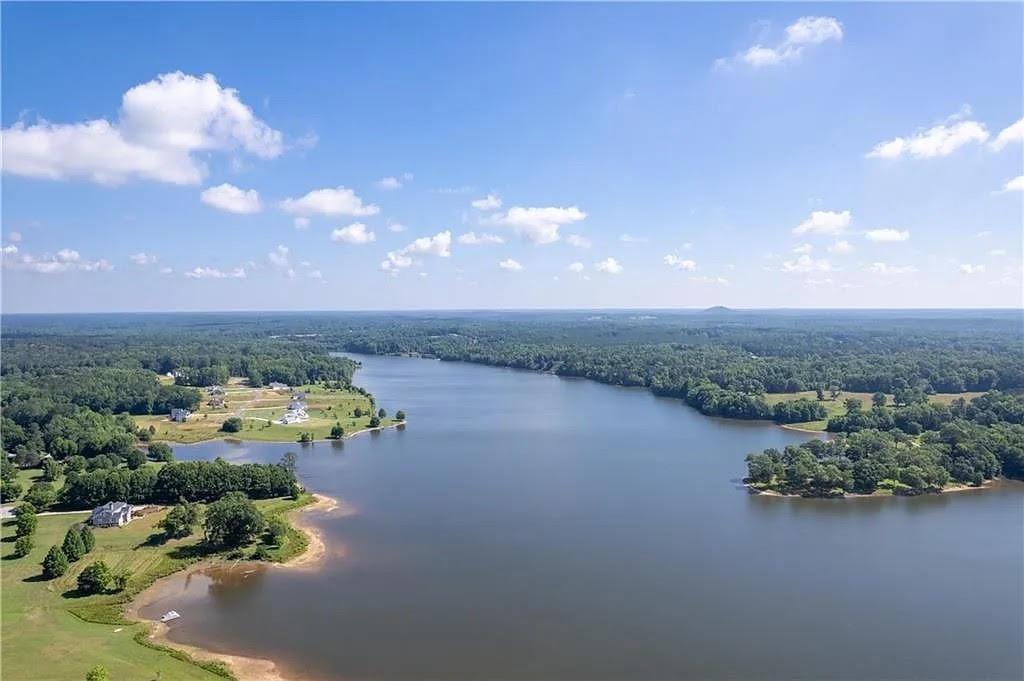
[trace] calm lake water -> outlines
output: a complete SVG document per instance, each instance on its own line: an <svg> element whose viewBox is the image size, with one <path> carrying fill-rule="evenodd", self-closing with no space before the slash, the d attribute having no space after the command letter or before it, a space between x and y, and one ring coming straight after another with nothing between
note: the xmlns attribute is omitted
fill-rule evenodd
<svg viewBox="0 0 1024 681"><path fill-rule="evenodd" d="M146 616L174 608L184 616L173 625L171 639L225 652L271 657L295 675L317 679L555 680L772 679L1022 679L1024 631L1024 485L1004 484L993 490L914 499L795 500L750 496L740 485L746 453L807 438L776 426L708 419L675 400L579 380L464 364L400 358L359 357L365 366L356 376L390 412L404 408L411 418L407 428L314 446L210 443L175 449L178 457L276 462L288 450L299 454L299 475L307 487L351 503L356 513L315 516L331 555L319 571L268 569L176 577Z"/></svg>

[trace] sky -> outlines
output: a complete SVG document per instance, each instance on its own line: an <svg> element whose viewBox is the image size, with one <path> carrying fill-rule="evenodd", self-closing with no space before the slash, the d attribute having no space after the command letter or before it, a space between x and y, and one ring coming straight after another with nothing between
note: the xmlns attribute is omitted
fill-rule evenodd
<svg viewBox="0 0 1024 681"><path fill-rule="evenodd" d="M241 4L3 4L2 9L2 300L4 312L547 308L1022 307L1024 7L1019 4Z"/></svg>

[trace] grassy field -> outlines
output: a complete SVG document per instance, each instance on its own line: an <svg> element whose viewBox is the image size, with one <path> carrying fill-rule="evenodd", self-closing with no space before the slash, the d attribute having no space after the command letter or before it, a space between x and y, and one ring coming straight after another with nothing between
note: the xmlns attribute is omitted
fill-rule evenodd
<svg viewBox="0 0 1024 681"><path fill-rule="evenodd" d="M811 422L788 424L793 427L805 430L824 431L830 417L846 414L845 400L853 398L860 401L864 409L871 409L873 393L851 392L843 392L834 400L827 397L822 403L828 413L826 419ZM764 397L766 402L770 405L780 402L804 398L812 400L817 400L816 391L805 391L797 393L766 393ZM934 403L948 405L957 398L962 397L968 401L983 394L979 392L966 392L954 394L935 394L930 396L929 400ZM887 395L887 405L892 405L893 395Z"/></svg>
<svg viewBox="0 0 1024 681"><path fill-rule="evenodd" d="M300 389L307 393L306 401L309 420L303 423L284 425L275 422L282 417L291 398L289 390L274 391L267 388L250 388L233 379L225 389L225 407L215 408L208 405L209 397L204 394L204 402L186 423L171 422L167 415L139 416L134 417L138 425L145 428L151 426L155 429L154 439L183 443L190 443L223 437L230 437L247 440L295 442L303 432L313 433L313 439L326 439L335 423L340 423L346 434L369 428L370 399L356 392L327 389L321 386L305 386ZM243 419L242 431L224 434L220 429L224 421L233 415ZM356 419L352 414L357 407L367 414ZM381 419L381 426L394 424L393 418Z"/></svg>
<svg viewBox="0 0 1024 681"><path fill-rule="evenodd" d="M139 644L134 638L147 630L147 625L126 623L122 617L123 605L152 582L209 556L202 551L198 535L162 543L151 538L158 533L155 525L167 511L162 509L137 519L123 528L95 528L96 546L92 552L72 566L66 575L52 581L42 581L40 564L51 545L61 543L68 528L88 517L88 513L40 516L33 551L25 558L13 558L13 521L4 521L0 546L2 601L0 605L0 630L2 634L3 678L30 681L63 681L84 679L86 672L95 665L104 665L113 681L194 680L208 681L225 678L225 673L218 665L198 666L182 655ZM78 597L74 595L78 573L95 560L104 560L113 570L127 569L134 575L124 593ZM292 528L280 546L268 548L274 560L283 560L306 549L306 536ZM258 500L257 505L267 515L280 514L311 501L309 494L299 499Z"/></svg>

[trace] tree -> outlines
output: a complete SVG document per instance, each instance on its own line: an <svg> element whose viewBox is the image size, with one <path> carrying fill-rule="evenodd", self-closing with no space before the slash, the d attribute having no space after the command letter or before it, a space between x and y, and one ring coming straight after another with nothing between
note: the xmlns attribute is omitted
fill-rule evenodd
<svg viewBox="0 0 1024 681"><path fill-rule="evenodd" d="M149 444L148 449L149 455L153 460L163 462L169 462L173 460L173 451L170 445L164 442L153 442Z"/></svg>
<svg viewBox="0 0 1024 681"><path fill-rule="evenodd" d="M887 396L882 392L875 392L872 396L872 405L875 407L885 407L887 400Z"/></svg>
<svg viewBox="0 0 1024 681"><path fill-rule="evenodd" d="M404 421L406 419L406 415L404 411L402 410L398 410L395 415L396 420L400 421Z"/></svg>
<svg viewBox="0 0 1024 681"><path fill-rule="evenodd" d="M224 432L239 432L242 428L243 423L241 418L237 417L230 417L223 422L221 429Z"/></svg>
<svg viewBox="0 0 1024 681"><path fill-rule="evenodd" d="M363 416L363 412L362 408L358 406L354 408L353 412L353 416L356 418L360 418Z"/></svg>
<svg viewBox="0 0 1024 681"><path fill-rule="evenodd" d="M38 523L37 516L33 507L30 511L26 510L19 513L16 519L16 537L28 536L34 533ZM27 504L22 506L23 509Z"/></svg>
<svg viewBox="0 0 1024 681"><path fill-rule="evenodd" d="M113 576L109 567L102 561L98 561L89 565L79 574L77 582L78 590L85 594L96 594L106 592L110 587Z"/></svg>
<svg viewBox="0 0 1024 681"><path fill-rule="evenodd" d="M20 558L28 555L34 546L32 535L22 535L16 539L14 547L14 555Z"/></svg>
<svg viewBox="0 0 1024 681"><path fill-rule="evenodd" d="M43 459L42 467L44 480L50 482L54 482L60 477L62 470L61 464L52 458Z"/></svg>
<svg viewBox="0 0 1024 681"><path fill-rule="evenodd" d="M387 414L386 410L384 408L380 408L377 415L381 419L382 419L386 418Z"/></svg>
<svg viewBox="0 0 1024 681"><path fill-rule="evenodd" d="M51 504L56 498L56 493L51 482L39 482L32 485L24 497L25 501L30 503L37 508L45 508Z"/></svg>
<svg viewBox="0 0 1024 681"><path fill-rule="evenodd" d="M380 419L376 416L372 416L369 421L369 428L376 428L380 426Z"/></svg>
<svg viewBox="0 0 1024 681"><path fill-rule="evenodd" d="M330 439L341 439L344 435L344 430L340 423L335 423L332 427L330 434Z"/></svg>
<svg viewBox="0 0 1024 681"><path fill-rule="evenodd" d="M824 387L819 386L815 389L817 401L824 401L825 397Z"/></svg>
<svg viewBox="0 0 1024 681"><path fill-rule="evenodd" d="M168 513L158 524L168 538L182 538L191 535L199 521L199 509L196 503L183 502L173 507Z"/></svg>
<svg viewBox="0 0 1024 681"><path fill-rule="evenodd" d="M49 550L42 564L43 568L43 576L47 579L53 579L61 576L65 574L69 566L69 562L66 555L60 546L54 545Z"/></svg>
<svg viewBox="0 0 1024 681"><path fill-rule="evenodd" d="M84 681L109 681L109 675L106 669L102 666L94 666L87 674Z"/></svg>
<svg viewBox="0 0 1024 681"><path fill-rule="evenodd" d="M92 531L88 526L83 524L79 528L79 534L85 553L88 553L92 551L95 545L95 537Z"/></svg>
<svg viewBox="0 0 1024 681"><path fill-rule="evenodd" d="M126 453L125 460L127 467L131 470L136 470L142 467L147 462L147 456L141 449L135 448Z"/></svg>
<svg viewBox="0 0 1024 681"><path fill-rule="evenodd" d="M266 525L267 543L274 545L280 546L288 531L289 527L287 523L279 517L275 516L266 520Z"/></svg>
<svg viewBox="0 0 1024 681"><path fill-rule="evenodd" d="M297 466L297 455L293 452L288 452L283 455L279 464L283 468L291 475L294 476Z"/></svg>
<svg viewBox="0 0 1024 681"><path fill-rule="evenodd" d="M0 481L0 500L4 503L8 503L15 500L21 496L23 489L22 485L16 481L6 482L8 481Z"/></svg>
<svg viewBox="0 0 1024 681"><path fill-rule="evenodd" d="M313 442L313 435L309 432L303 431L298 435L297 441L301 443L308 443Z"/></svg>
<svg viewBox="0 0 1024 681"><path fill-rule="evenodd" d="M76 562L84 556L86 551L81 538L81 534L74 528L69 528L63 541L62 548L69 561Z"/></svg>
<svg viewBox="0 0 1024 681"><path fill-rule="evenodd" d="M112 574L110 583L110 587L113 591L118 592L123 591L127 586L130 579L130 572L126 569L120 569Z"/></svg>
<svg viewBox="0 0 1024 681"><path fill-rule="evenodd" d="M209 505L206 510L205 527L206 541L215 546L238 546L249 542L263 530L263 517L249 498L239 492L231 492Z"/></svg>

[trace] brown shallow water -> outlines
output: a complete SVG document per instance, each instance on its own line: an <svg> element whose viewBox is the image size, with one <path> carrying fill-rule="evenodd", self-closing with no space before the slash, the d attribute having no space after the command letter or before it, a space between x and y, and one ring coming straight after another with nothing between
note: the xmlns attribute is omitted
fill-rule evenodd
<svg viewBox="0 0 1024 681"><path fill-rule="evenodd" d="M707 419L677 402L638 391L509 370L411 359L362 357L365 367L357 377L388 410L404 409L411 415L408 428L311 446L219 442L175 449L177 457L276 461L287 450L299 454L299 473L309 488L349 502L359 512L309 517L321 531L329 554L317 570L241 569L175 576L161 587L161 598L142 612L152 617L172 608L184 615L170 626L170 639L222 652L275 659L286 673L313 679L579 680L664 679L1018 679L1024 676L1024 485L1002 484L981 492L910 499L806 500L750 496L739 485L745 453L810 437L768 425Z"/></svg>

